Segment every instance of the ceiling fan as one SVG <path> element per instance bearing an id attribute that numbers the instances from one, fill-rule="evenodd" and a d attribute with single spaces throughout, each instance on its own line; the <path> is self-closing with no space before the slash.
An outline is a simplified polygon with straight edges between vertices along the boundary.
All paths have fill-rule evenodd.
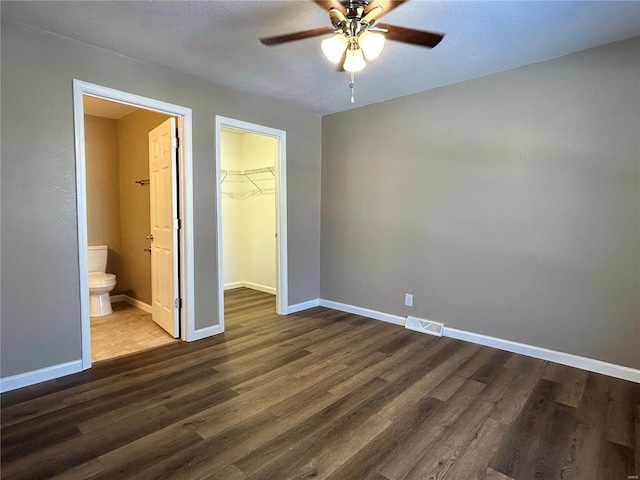
<path id="1" fill-rule="evenodd" d="M 354 102 L 354 73 L 366 68 L 366 62 L 374 59 L 382 52 L 386 40 L 391 40 L 431 48 L 439 44 L 445 34 L 424 31 L 375 22 L 380 18 L 408 0 L 343 0 L 312 0 L 318 5 L 328 12 L 332 27 L 323 27 L 260 39 L 262 44 L 269 46 L 330 34 L 334 34 L 322 42 L 322 51 L 327 59 L 338 66 L 339 71 L 348 71 L 351 75 L 351 102 Z"/>

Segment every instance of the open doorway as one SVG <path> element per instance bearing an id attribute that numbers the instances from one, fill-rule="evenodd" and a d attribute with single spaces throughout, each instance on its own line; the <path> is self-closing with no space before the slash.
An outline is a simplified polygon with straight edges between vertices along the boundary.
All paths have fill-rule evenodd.
<path id="1" fill-rule="evenodd" d="M 170 177 L 168 182 L 157 179 L 153 183 L 150 178 L 160 170 L 155 159 L 161 159 L 161 149 L 156 146 L 153 158 L 149 149 L 171 129 L 175 130 L 175 117 L 133 106 L 84 95 L 83 99 L 85 128 L 85 157 L 90 310 L 92 362 L 100 361 L 171 343 L 180 335 L 173 321 L 173 281 L 167 282 L 163 277 L 176 277 L 172 263 L 167 266 L 159 262 L 165 256 L 159 251 L 164 240 L 158 230 L 159 216 L 166 215 L 165 224 L 172 222 L 173 214 L 168 210 L 178 196 Z M 173 248 L 173 239 L 169 238 L 169 249 Z"/>
<path id="2" fill-rule="evenodd" d="M 136 202 L 135 195 L 148 197 L 148 221 L 126 214 L 124 220 L 139 224 L 138 229 L 126 226 L 126 237 L 135 236 L 137 241 L 146 242 L 140 252 L 135 251 L 136 242 L 123 241 L 122 220 L 120 227 L 120 248 L 124 242 L 135 246 L 133 250 L 125 253 L 109 246 L 109 241 L 116 247 L 119 241 L 107 235 L 104 240 L 93 238 L 91 244 L 97 240 L 100 245 L 91 245 L 114 256 L 102 279 L 105 287 L 115 289 L 115 275 L 107 273 L 109 268 L 120 268 L 122 273 L 121 297 L 142 311 L 151 310 L 155 318 L 158 305 L 169 312 L 170 321 L 161 326 L 172 335 L 188 341 L 217 333 L 214 328 L 195 330 L 193 311 L 193 233 L 191 153 L 191 109 L 74 80 L 74 115 L 76 146 L 76 176 L 78 211 L 78 260 L 81 296 L 82 361 L 83 369 L 90 368 L 92 362 L 91 347 L 91 311 L 95 309 L 95 302 L 110 303 L 108 292 L 101 301 L 94 298 L 96 282 L 90 283 L 89 270 L 97 271 L 96 260 L 104 268 L 105 259 L 91 253 L 89 235 L 96 235 L 96 231 L 89 231 L 90 207 L 88 176 L 94 174 L 87 171 L 87 152 L 85 137 L 93 120 L 85 115 L 85 99 L 91 98 L 88 103 L 105 105 L 115 103 L 134 110 L 127 115 L 138 115 L 131 122 L 136 128 L 139 140 L 122 148 L 126 157 L 141 145 L 145 145 L 145 154 L 137 160 L 139 169 L 135 175 L 118 176 L 119 186 L 126 186 L 119 193 L 125 192 L 124 202 L 143 209 L 146 202 Z M 144 286 L 139 282 L 131 289 L 131 271 L 144 275 L 145 268 L 122 268 L 122 264 L 129 253 L 138 254 L 137 261 L 151 263 L 150 296 L 148 291 L 145 299 Z M 133 166 L 131 159 L 125 158 L 125 163 L 118 159 L 118 166 L 125 170 Z M 96 182 L 100 185 L 102 175 L 98 173 Z M 154 260 L 155 249 L 162 253 Z M 149 189 L 147 194 L 137 189 Z M 126 261 L 136 264 L 132 257 Z M 121 194 L 118 203 L 124 198 Z"/>
<path id="3" fill-rule="evenodd" d="M 263 302 L 279 314 L 285 314 L 287 303 L 286 246 L 286 151 L 285 132 L 258 125 L 222 117 L 216 117 L 216 165 L 218 181 L 218 265 L 220 317 L 222 325 L 230 312 L 241 309 L 243 302 Z M 225 310 L 225 303 L 233 305 Z"/>

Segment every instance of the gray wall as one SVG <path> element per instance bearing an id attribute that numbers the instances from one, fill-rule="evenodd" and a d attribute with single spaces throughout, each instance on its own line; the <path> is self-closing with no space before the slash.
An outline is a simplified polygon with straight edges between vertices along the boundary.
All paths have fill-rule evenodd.
<path id="1" fill-rule="evenodd" d="M 316 298 L 319 293 L 320 187 L 321 121 L 319 117 L 277 102 L 224 89 L 186 75 L 164 69 L 18 24 L 3 21 L 1 46 L 2 184 L 2 266 L 2 306 L 1 377 L 80 359 L 80 318 L 72 86 L 74 78 L 192 108 L 193 121 L 195 272 L 195 307 L 196 329 L 217 323 L 217 286 L 214 158 L 215 152 L 214 116 L 218 114 L 284 130 L 287 134 L 289 302 L 293 304 Z"/>
<path id="2" fill-rule="evenodd" d="M 640 37 L 522 68 L 323 118 L 321 258 L 321 297 L 402 316 L 409 314 L 437 321 L 456 328 L 640 368 Z M 414 308 L 404 307 L 404 292 L 414 293 Z"/>

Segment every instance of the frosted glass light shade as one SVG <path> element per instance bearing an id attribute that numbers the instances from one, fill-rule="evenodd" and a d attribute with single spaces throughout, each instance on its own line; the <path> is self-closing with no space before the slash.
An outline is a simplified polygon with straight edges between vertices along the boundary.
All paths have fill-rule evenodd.
<path id="1" fill-rule="evenodd" d="M 359 40 L 360 47 L 361 47 L 367 60 L 372 60 L 378 57 L 382 51 L 384 47 L 385 43 L 385 37 L 381 33 L 366 31 L 360 35 Z"/>
<path id="2" fill-rule="evenodd" d="M 347 38 L 342 34 L 336 34 L 330 38 L 322 41 L 321 46 L 323 53 L 328 60 L 334 64 L 338 64 L 342 58 L 344 52 L 347 46 L 348 42 Z"/>
<path id="3" fill-rule="evenodd" d="M 356 72 L 360 71 L 364 69 L 366 64 L 361 47 L 358 47 L 347 50 L 346 58 L 343 66 L 346 71 L 351 72 Z"/>

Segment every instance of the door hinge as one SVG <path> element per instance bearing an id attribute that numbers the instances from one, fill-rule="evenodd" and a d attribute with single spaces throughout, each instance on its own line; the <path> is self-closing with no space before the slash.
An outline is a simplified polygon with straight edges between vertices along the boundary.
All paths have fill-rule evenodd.
<path id="1" fill-rule="evenodd" d="M 181 220 L 179 219 L 174 219 L 174 229 L 178 230 L 181 229 Z"/>
<path id="2" fill-rule="evenodd" d="M 179 138 L 175 137 L 177 138 L 172 138 L 172 147 L 174 148 L 178 148 L 179 146 Z"/>
<path id="3" fill-rule="evenodd" d="M 180 298 L 176 298 L 174 302 L 174 303 L 176 309 L 182 308 L 182 299 Z"/>

